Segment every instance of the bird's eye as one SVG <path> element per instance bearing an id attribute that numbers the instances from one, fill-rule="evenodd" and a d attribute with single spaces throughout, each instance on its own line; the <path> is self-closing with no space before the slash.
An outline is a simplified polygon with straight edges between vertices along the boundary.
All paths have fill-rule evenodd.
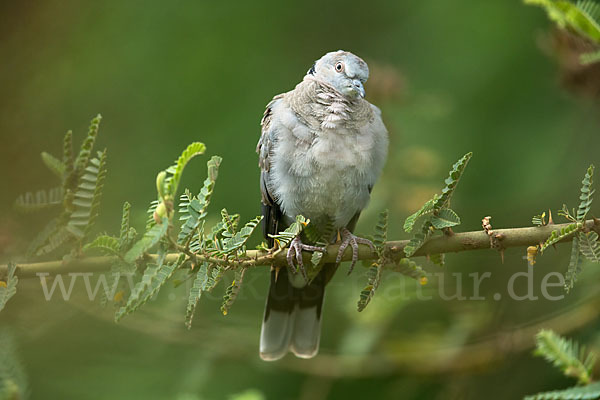
<path id="1" fill-rule="evenodd" d="M 344 64 L 341 62 L 339 62 L 335 64 L 335 67 L 334 67 L 337 72 L 340 73 L 344 71 Z"/>

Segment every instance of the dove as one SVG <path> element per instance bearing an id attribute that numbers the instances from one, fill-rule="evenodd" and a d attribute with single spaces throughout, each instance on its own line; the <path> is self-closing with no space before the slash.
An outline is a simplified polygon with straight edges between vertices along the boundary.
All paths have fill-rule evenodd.
<path id="1" fill-rule="evenodd" d="M 349 52 L 341 50 L 327 53 L 314 63 L 299 84 L 291 91 L 275 96 L 267 106 L 261 122 L 261 134 L 257 147 L 260 171 L 260 182 L 264 235 L 271 248 L 276 244 L 272 236 L 284 230 L 301 214 L 318 228 L 333 227 L 330 243 L 341 240 L 336 263 L 325 263 L 314 278 L 308 282 L 302 260 L 302 251 L 327 251 L 313 243 L 304 243 L 300 235 L 292 240 L 287 251 L 288 267 L 272 267 L 270 284 L 261 330 L 259 355 L 263 360 L 270 361 L 280 359 L 290 351 L 300 358 L 312 358 L 318 353 L 320 338 L 324 290 L 340 263 L 345 250 L 350 247 L 352 251 L 351 271 L 358 258 L 358 244 L 365 244 L 373 248 L 373 244 L 368 240 L 354 235 L 353 231 L 362 210 L 367 206 L 371 191 L 383 168 L 387 156 L 388 132 L 382 120 L 380 109 L 365 100 L 365 83 L 369 76 L 368 66 L 361 58 Z"/>

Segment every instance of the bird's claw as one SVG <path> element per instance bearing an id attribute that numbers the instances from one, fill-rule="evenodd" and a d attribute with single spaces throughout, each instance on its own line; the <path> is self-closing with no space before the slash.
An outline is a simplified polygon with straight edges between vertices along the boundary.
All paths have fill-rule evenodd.
<path id="1" fill-rule="evenodd" d="M 299 237 L 296 237 L 290 242 L 287 254 L 287 259 L 288 265 L 294 273 L 301 272 L 305 280 L 308 281 L 308 278 L 303 264 L 302 253 L 303 250 L 312 251 L 326 252 L 326 248 L 317 246 L 309 245 L 304 244 Z M 297 267 L 295 266 L 294 262 L 294 258 L 296 259 Z"/>
<path id="2" fill-rule="evenodd" d="M 336 264 L 340 264 L 342 260 L 343 255 L 346 249 L 350 246 L 352 250 L 352 258 L 350 267 L 348 272 L 348 276 L 352 272 L 355 265 L 358 260 L 358 244 L 365 244 L 369 246 L 372 251 L 376 251 L 374 244 L 370 240 L 356 236 L 351 232 L 345 228 L 341 230 L 341 241 L 338 253 L 336 260 Z"/>

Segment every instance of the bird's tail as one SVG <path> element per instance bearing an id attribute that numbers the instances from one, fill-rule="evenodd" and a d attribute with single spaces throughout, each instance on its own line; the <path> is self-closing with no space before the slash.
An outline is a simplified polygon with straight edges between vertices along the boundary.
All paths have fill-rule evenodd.
<path id="1" fill-rule="evenodd" d="M 332 266 L 326 264 L 311 283 L 306 285 L 301 275 L 288 275 L 288 268 L 275 269 L 271 270 L 271 282 L 262 325 L 260 343 L 260 355 L 263 360 L 272 361 L 282 358 L 288 351 L 292 351 L 297 357 L 306 358 L 314 357 L 317 353 L 319 348 L 321 325 L 321 314 L 324 295 L 324 289 L 327 282 L 327 272 Z"/>

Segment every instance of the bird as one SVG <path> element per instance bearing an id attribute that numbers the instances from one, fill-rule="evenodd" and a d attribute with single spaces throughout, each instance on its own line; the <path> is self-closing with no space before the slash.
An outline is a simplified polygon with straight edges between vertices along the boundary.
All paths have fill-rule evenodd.
<path id="1" fill-rule="evenodd" d="M 364 85 L 370 75 L 367 62 L 350 52 L 339 50 L 327 53 L 317 60 L 293 90 L 275 96 L 267 105 L 261 123 L 261 134 L 257 147 L 259 161 L 263 235 L 272 249 L 276 245 L 273 236 L 287 228 L 301 215 L 317 228 L 332 227 L 329 243 L 341 241 L 335 264 L 326 262 L 312 280 L 307 280 L 302 260 L 302 251 L 327 251 L 322 247 L 303 242 L 303 236 L 297 236 L 289 243 L 287 253 L 288 267 L 272 267 L 270 285 L 261 330 L 259 356 L 266 361 L 278 360 L 290 352 L 300 358 L 312 358 L 318 353 L 321 329 L 321 319 L 325 286 L 338 268 L 345 250 L 350 247 L 352 251 L 351 271 L 358 258 L 358 244 L 365 244 L 374 249 L 372 242 L 352 234 L 360 214 L 367 205 L 373 186 L 381 173 L 387 156 L 388 146 L 388 132 L 382 120 L 380 109 L 366 100 Z"/>

